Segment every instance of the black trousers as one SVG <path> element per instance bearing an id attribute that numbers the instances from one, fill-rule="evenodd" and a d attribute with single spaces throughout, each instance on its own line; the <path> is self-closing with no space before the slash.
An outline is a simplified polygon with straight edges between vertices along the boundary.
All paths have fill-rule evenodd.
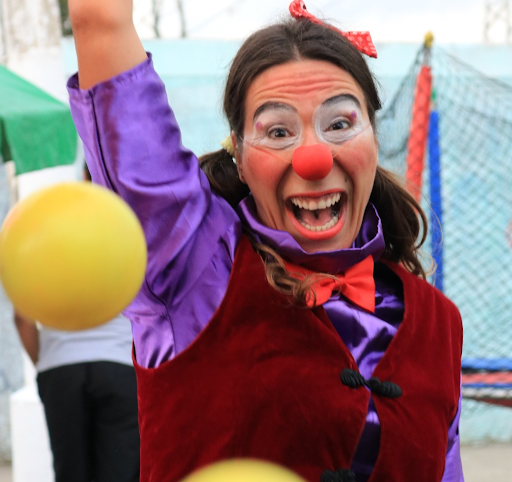
<path id="1" fill-rule="evenodd" d="M 44 406 L 54 463 L 56 482 L 139 482 L 140 460 L 140 439 L 138 425 L 137 391 L 134 367 L 112 362 L 88 362 L 59 367 L 40 373 L 37 378 L 40 397 Z"/>

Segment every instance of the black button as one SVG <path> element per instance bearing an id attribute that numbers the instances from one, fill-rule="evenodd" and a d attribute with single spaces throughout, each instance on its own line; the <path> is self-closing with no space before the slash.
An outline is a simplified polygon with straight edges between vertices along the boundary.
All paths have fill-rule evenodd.
<path id="1" fill-rule="evenodd" d="M 362 386 L 366 384 L 366 380 L 364 378 L 359 372 L 346 368 L 341 372 L 341 380 L 343 384 L 352 388 L 357 388 Z"/>
<path id="2" fill-rule="evenodd" d="M 372 393 L 389 398 L 399 398 L 402 394 L 402 389 L 398 385 L 394 383 L 389 381 L 385 381 L 381 382 L 378 378 L 372 377 L 368 382 L 368 386 L 372 392 Z"/>
<path id="3" fill-rule="evenodd" d="M 372 377 L 367 381 L 359 372 L 346 368 L 342 372 L 340 377 L 343 384 L 352 388 L 358 388 L 362 386 L 367 386 L 373 394 L 390 398 L 399 398 L 402 394 L 402 389 L 395 383 L 388 381 L 381 382 L 378 378 Z"/>

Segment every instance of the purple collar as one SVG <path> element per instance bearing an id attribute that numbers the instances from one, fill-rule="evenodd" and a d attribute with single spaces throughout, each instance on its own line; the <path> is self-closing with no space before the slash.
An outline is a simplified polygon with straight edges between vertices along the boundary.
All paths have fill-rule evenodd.
<path id="1" fill-rule="evenodd" d="M 351 248 L 325 252 L 306 253 L 288 232 L 275 230 L 265 226 L 259 221 L 253 197 L 249 194 L 238 206 L 237 211 L 243 225 L 248 229 L 258 242 L 265 244 L 274 249 L 290 262 L 301 265 L 311 270 L 319 272 L 335 273 L 342 272 L 361 261 L 371 254 L 376 261 L 384 251 L 385 245 L 381 221 L 373 204 L 369 203 L 366 209 L 360 231 Z"/>

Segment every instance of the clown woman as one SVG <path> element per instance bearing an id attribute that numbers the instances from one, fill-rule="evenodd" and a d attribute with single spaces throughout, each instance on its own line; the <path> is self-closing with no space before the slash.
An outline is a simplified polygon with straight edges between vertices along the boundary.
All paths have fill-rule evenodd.
<path id="1" fill-rule="evenodd" d="M 457 307 L 426 282 L 418 251 L 426 235 L 426 218 L 419 205 L 379 163 L 375 116 L 381 105 L 376 86 L 364 56 L 377 56 L 368 32 L 343 32 L 311 16 L 301 0 L 292 1 L 290 18 L 255 32 L 245 41 L 232 62 L 225 88 L 224 111 L 231 130 L 221 150 L 199 157 L 182 146 L 179 127 L 170 108 L 163 83 L 154 70 L 151 55 L 145 52 L 132 23 L 132 0 L 68 0 L 80 70 L 68 83 L 73 118 L 82 140 L 93 181 L 115 191 L 129 203 L 143 224 L 148 248 L 148 264 L 143 287 L 125 314 L 131 320 L 138 386 L 141 445 L 141 481 L 176 482 L 201 466 L 223 459 L 249 457 L 272 461 L 290 469 L 309 481 L 462 482 L 459 445 L 461 321 Z"/>

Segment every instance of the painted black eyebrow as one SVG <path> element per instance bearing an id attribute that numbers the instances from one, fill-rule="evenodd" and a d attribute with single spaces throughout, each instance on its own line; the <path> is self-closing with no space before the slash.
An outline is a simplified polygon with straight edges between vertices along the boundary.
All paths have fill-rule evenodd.
<path id="1" fill-rule="evenodd" d="M 357 97 L 351 94 L 341 94 L 330 98 L 325 101 L 324 101 L 322 105 L 328 105 L 344 100 L 350 100 L 354 102 L 360 110 L 362 109 L 361 104 Z"/>
<path id="2" fill-rule="evenodd" d="M 284 103 L 276 102 L 269 101 L 264 103 L 256 109 L 256 110 L 253 116 L 253 121 L 263 112 L 267 110 L 274 109 L 291 111 L 292 112 L 296 112 L 296 109 L 289 105 Z"/>
<path id="3" fill-rule="evenodd" d="M 289 105 L 284 103 L 270 101 L 266 102 L 257 108 L 253 116 L 253 121 L 263 112 L 270 109 L 287 110 L 292 112 L 296 112 L 296 109 Z M 344 100 L 350 100 L 354 102 L 361 111 L 361 106 L 360 102 L 354 95 L 350 94 L 341 94 L 330 98 L 324 101 L 322 105 L 329 105 Z"/>

